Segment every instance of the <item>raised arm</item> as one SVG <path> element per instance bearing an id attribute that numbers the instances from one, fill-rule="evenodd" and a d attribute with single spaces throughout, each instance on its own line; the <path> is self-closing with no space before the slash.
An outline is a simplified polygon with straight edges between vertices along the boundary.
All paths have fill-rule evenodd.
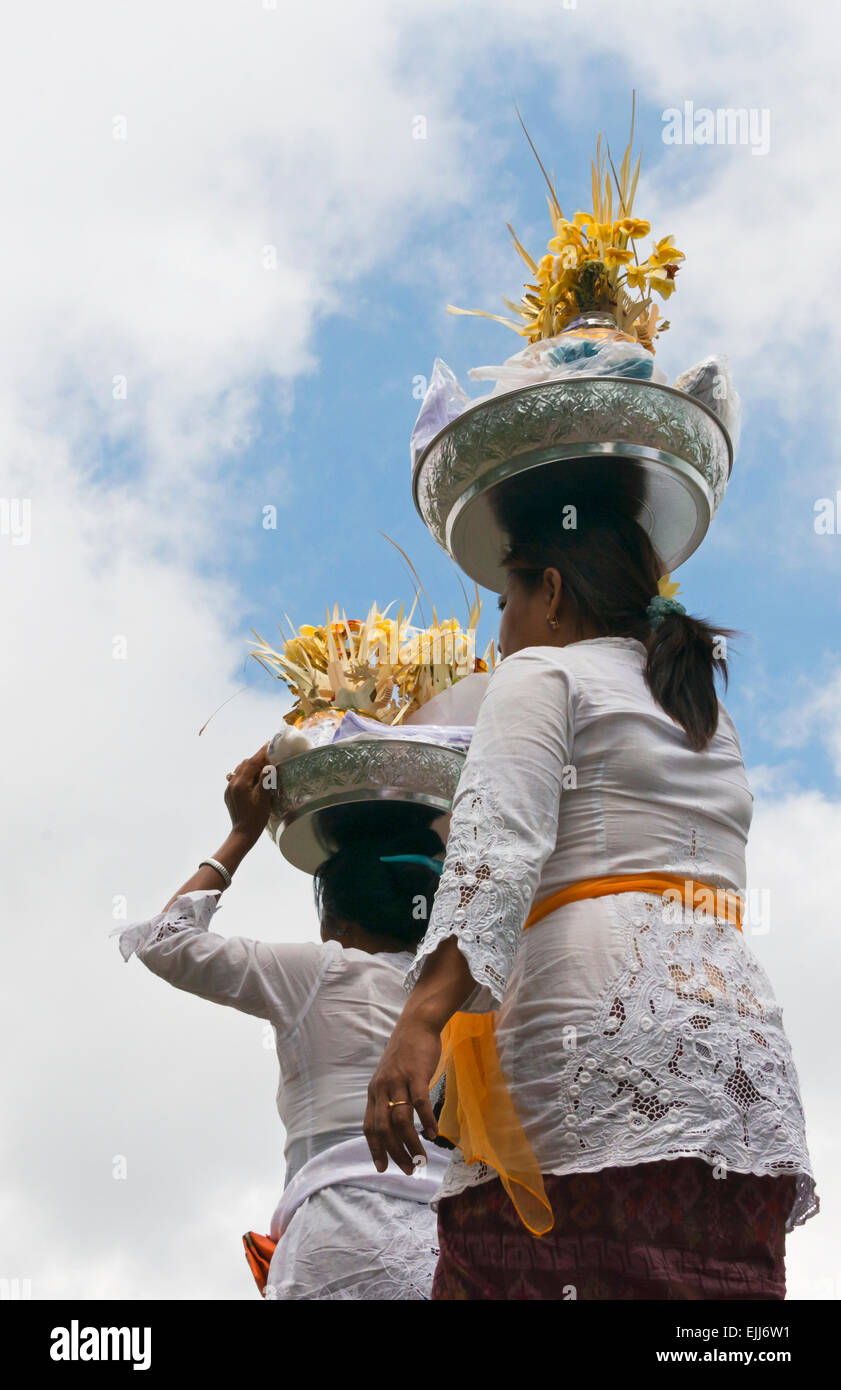
<path id="1" fill-rule="evenodd" d="M 198 868 L 154 919 L 132 925 L 119 933 L 121 954 L 127 960 L 134 952 L 147 968 L 176 987 L 263 1018 L 282 1015 L 291 987 L 286 982 L 287 975 L 294 984 L 299 964 L 308 971 L 316 967 L 317 950 L 313 945 L 287 949 L 287 956 L 297 950 L 307 955 L 306 961 L 288 959 L 282 969 L 277 947 L 242 937 L 226 938 L 208 930 L 208 924 L 218 907 L 220 895 L 228 885 L 228 878 L 215 867 L 207 865 Z M 263 832 L 269 815 L 270 787 L 264 775 L 266 746 L 244 761 L 229 776 L 225 800 L 231 820 L 231 832 L 213 856 L 231 877 Z"/>
<path id="2" fill-rule="evenodd" d="M 256 754 L 240 763 L 232 774 L 228 774 L 228 784 L 225 794 L 225 802 L 231 818 L 232 828 L 226 839 L 211 857 L 221 863 L 231 877 L 259 839 L 267 823 L 270 807 L 270 788 L 265 783 L 267 743 Z M 164 912 L 181 896 L 192 892 L 216 890 L 221 893 L 228 885 L 228 879 L 215 868 L 206 864 L 199 867 L 196 871 L 167 902 Z"/>

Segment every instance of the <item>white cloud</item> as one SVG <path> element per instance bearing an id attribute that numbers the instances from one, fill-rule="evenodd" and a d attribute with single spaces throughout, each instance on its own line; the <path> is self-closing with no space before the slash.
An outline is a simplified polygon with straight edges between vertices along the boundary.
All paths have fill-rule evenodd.
<path id="1" fill-rule="evenodd" d="M 251 1291 L 240 1270 L 236 1222 L 259 1226 L 273 1207 L 282 1173 L 281 1132 L 272 1104 L 276 1065 L 260 1024 L 174 993 L 133 962 L 125 967 L 108 939 L 115 896 L 125 896 L 129 920 L 149 916 L 225 837 L 224 772 L 279 727 L 286 703 L 272 687 L 257 687 L 229 703 L 199 739 L 198 731 L 213 708 L 236 689 L 241 640 L 235 630 L 236 599 L 218 583 L 200 581 L 177 558 L 165 563 L 148 558 L 141 510 L 126 498 L 79 494 L 62 458 L 41 458 L 50 485 L 42 488 L 31 545 L 4 551 L 4 590 L 15 614 L 4 641 L 4 727 L 16 735 L 7 742 L 3 772 L 14 792 L 4 839 L 9 874 L 4 875 L 5 976 L 14 985 L 5 1009 L 7 1054 L 18 1061 L 5 1080 L 16 1139 L 4 1165 L 15 1192 L 14 1218 L 5 1227 L 3 1261 L 16 1277 L 32 1277 L 34 1296 L 170 1295 L 210 1296 L 223 1285 L 232 1297 Z M 310 880 L 288 866 L 266 839 L 243 866 L 219 921 L 227 933 L 291 939 L 316 935 Z M 128 1181 L 112 1179 L 112 1160 L 121 1153 L 128 1161 Z M 115 636 L 127 641 L 125 660 L 113 657 Z M 223 1240 L 221 1211 L 235 1223 Z"/>
<path id="2" fill-rule="evenodd" d="M 841 778 L 841 667 L 826 676 L 825 682 L 820 684 L 811 699 L 805 702 L 802 712 L 802 725 L 805 731 L 816 733 L 823 741 L 831 757 L 836 774 Z"/>
<path id="3" fill-rule="evenodd" d="M 841 840 L 841 802 L 812 792 L 759 800 L 748 853 L 749 888 L 769 893 L 770 909 L 767 934 L 749 938 L 749 944 L 768 972 L 781 1006 L 799 1077 L 806 1116 L 808 1141 L 822 1205 L 820 1214 L 790 1236 L 787 1243 L 787 1275 L 790 1297 L 836 1299 L 841 1295 L 837 1264 L 833 1250 L 835 1216 L 841 1196 L 839 1177 L 839 1141 L 834 1100 L 837 1002 L 835 996 L 841 961 L 837 925 L 837 848 Z"/>
<path id="4" fill-rule="evenodd" d="M 203 512 L 219 499 L 207 466 L 250 438 L 258 384 L 274 377 L 289 380 L 314 369 L 313 328 L 319 317 L 343 306 L 353 280 L 391 250 L 412 216 L 463 195 L 468 178 L 459 166 L 459 126 L 440 90 L 423 84 L 436 139 L 412 139 L 413 93 L 405 72 L 399 12 L 381 1 L 367 6 L 363 24 L 352 8 L 330 0 L 308 19 L 301 12 L 217 3 L 150 4 L 135 12 L 88 0 L 80 11 L 48 6 L 50 42 L 40 43 L 45 11 L 17 11 L 17 50 L 37 56 L 38 96 L 32 102 L 33 62 L 8 62 L 0 94 L 0 119 L 20 134 L 0 151 L 0 180 L 19 217 L 7 219 L 0 282 L 5 331 L 0 352 L 0 378 L 15 401 L 95 463 L 101 442 L 142 454 L 140 485 L 163 507 L 196 481 Z"/>
<path id="5" fill-rule="evenodd" d="M 836 775 L 841 778 L 841 668 L 838 664 L 836 652 L 827 653 L 821 669 L 815 669 L 793 681 L 790 676 L 779 695 L 787 702 L 781 708 L 776 700 L 773 713 L 767 714 L 763 721 L 765 731 L 776 746 L 782 749 L 800 748 L 811 742 L 819 744 L 825 751 Z"/>
<path id="6" fill-rule="evenodd" d="M 107 937 L 115 895 L 126 895 L 130 919 L 153 913 L 225 835 L 224 771 L 276 730 L 284 704 L 266 685 L 236 699 L 197 737 L 207 715 L 235 689 L 245 645 L 238 627 L 242 596 L 193 569 L 195 557 L 212 552 L 236 505 L 224 482 L 224 464 L 252 435 L 258 387 L 268 375 L 287 383 L 313 367 L 312 329 L 427 203 L 462 196 L 457 133 L 439 92 L 426 93 L 445 137 L 421 152 L 411 138 L 412 99 L 397 59 L 401 25 L 389 6 L 369 6 L 364 26 L 345 5 L 323 4 L 314 18 L 224 5 L 146 6 L 141 16 L 90 3 L 81 12 L 50 11 L 50 43 L 36 44 L 45 14 L 17 13 L 19 50 L 39 50 L 39 99 L 32 107 L 32 63 L 12 64 L 2 89 L 7 124 L 21 108 L 32 113 L 17 142 L 5 142 L 0 178 L 18 218 L 9 226 L 0 280 L 4 309 L 2 495 L 32 499 L 31 543 L 0 546 L 6 609 L 4 728 L 15 731 L 3 767 L 14 797 L 6 836 L 5 919 L 14 925 L 4 966 L 13 986 L 6 1046 L 19 1065 L 5 1080 L 16 1140 L 5 1165 L 15 1204 L 4 1234 L 4 1275 L 32 1279 L 34 1296 L 254 1296 L 239 1242 L 242 1229 L 266 1226 L 282 1183 L 282 1134 L 273 1105 L 277 1066 L 260 1024 L 170 992 L 135 963 L 125 968 Z M 265 842 L 244 865 L 220 920 L 225 931 L 286 940 L 317 934 L 310 884 Z M 101 466 L 116 446 L 125 452 L 125 472 Z M 112 1161 L 122 1153 L 128 1161 L 128 1181 L 112 1179 Z M 113 116 L 126 116 L 127 140 L 112 140 Z M 278 270 L 262 269 L 261 251 L 276 246 Z M 111 399 L 115 375 L 127 378 L 126 400 Z M 126 660 L 113 657 L 116 637 L 127 641 Z"/>

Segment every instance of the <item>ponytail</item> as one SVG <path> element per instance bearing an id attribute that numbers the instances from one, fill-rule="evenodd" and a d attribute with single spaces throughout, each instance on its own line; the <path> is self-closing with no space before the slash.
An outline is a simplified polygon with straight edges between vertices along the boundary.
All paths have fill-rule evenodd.
<path id="1" fill-rule="evenodd" d="M 671 613 L 666 615 L 648 640 L 648 653 L 645 674 L 652 696 L 665 712 L 683 727 L 694 751 L 702 751 L 716 732 L 718 721 L 718 701 L 715 688 L 715 674 L 720 674 L 725 690 L 728 682 L 726 640 L 734 635 L 731 630 L 715 630 L 707 621 L 685 614 Z"/>

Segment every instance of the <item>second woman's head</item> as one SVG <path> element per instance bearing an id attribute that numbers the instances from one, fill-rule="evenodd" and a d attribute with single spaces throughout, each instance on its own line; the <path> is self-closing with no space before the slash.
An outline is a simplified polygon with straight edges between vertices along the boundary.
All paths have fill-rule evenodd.
<path id="1" fill-rule="evenodd" d="M 438 812 L 401 804 L 375 804 L 343 807 L 338 831 L 334 820 L 331 837 L 340 847 L 321 864 L 315 875 L 315 896 L 321 919 L 322 939 L 338 938 L 342 945 L 370 950 L 414 950 L 426 930 L 440 876 L 433 864 L 443 855 L 444 841 L 432 823 L 442 820 Z"/>

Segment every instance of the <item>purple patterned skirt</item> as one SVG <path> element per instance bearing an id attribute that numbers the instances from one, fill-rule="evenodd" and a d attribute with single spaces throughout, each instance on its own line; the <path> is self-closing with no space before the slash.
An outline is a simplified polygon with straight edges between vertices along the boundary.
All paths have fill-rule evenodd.
<path id="1" fill-rule="evenodd" d="M 555 1227 L 540 1239 L 529 1234 L 497 1178 L 440 1201 L 438 1222 L 440 1254 L 431 1293 L 432 1300 L 565 1300 L 782 1300 L 785 1296 L 785 1223 L 794 1199 L 796 1180 L 791 1174 L 777 1177 L 736 1174 L 715 1178 L 713 1169 L 702 1159 L 678 1158 L 573 1175 L 544 1175 L 545 1188 L 555 1216 Z"/>

